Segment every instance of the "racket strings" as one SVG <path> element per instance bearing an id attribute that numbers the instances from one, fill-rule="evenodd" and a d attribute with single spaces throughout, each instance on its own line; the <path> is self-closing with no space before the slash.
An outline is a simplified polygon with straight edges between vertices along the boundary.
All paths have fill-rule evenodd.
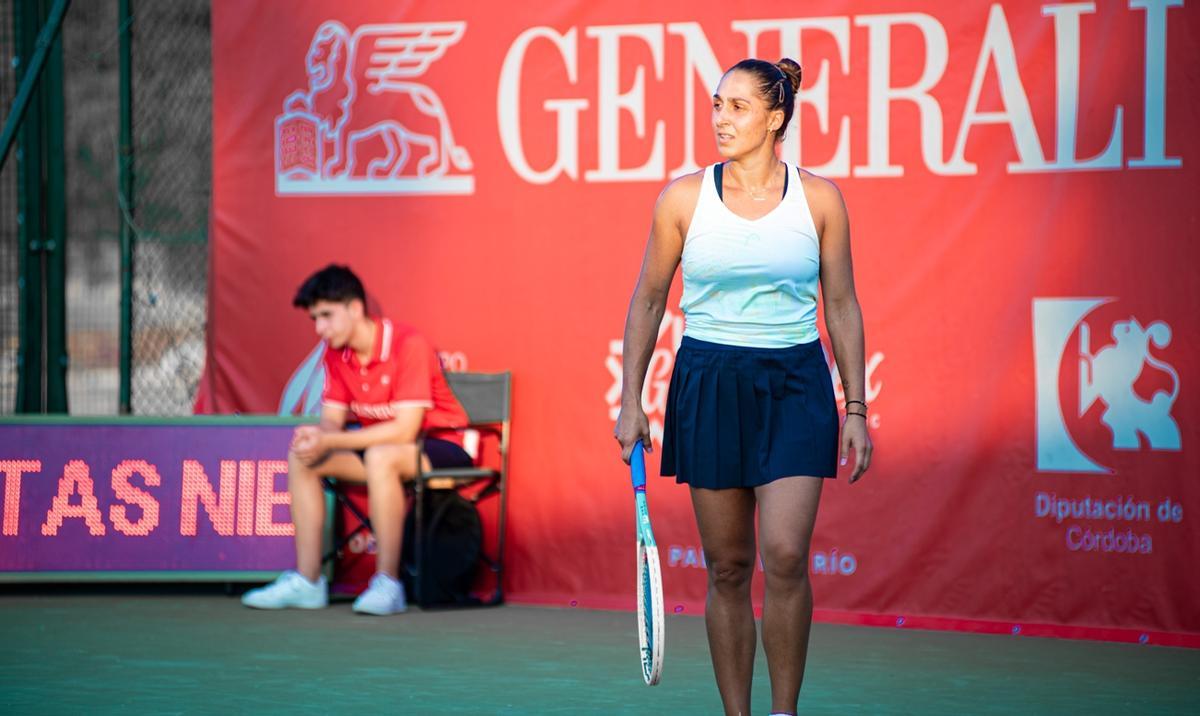
<path id="1" fill-rule="evenodd" d="M 642 573 L 642 596 L 645 614 L 645 622 L 644 627 L 646 642 L 644 659 L 648 661 L 653 652 L 654 638 L 653 588 L 651 572 L 649 562 L 643 554 L 641 567 Z"/>
<path id="2" fill-rule="evenodd" d="M 639 636 L 643 677 L 648 685 L 657 684 L 661 675 L 664 633 L 661 576 L 656 548 L 640 541 L 638 549 L 637 597 L 638 605 Z"/>

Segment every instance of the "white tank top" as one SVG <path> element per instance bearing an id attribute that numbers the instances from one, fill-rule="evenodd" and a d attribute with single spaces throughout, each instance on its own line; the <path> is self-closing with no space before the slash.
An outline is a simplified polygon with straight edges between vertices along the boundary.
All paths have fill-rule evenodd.
<path id="1" fill-rule="evenodd" d="M 788 173 L 787 191 L 779 205 L 766 215 L 753 221 L 739 216 L 726 207 L 715 189 L 714 165 L 706 168 L 697 205 L 685 240 L 682 255 L 683 291 L 680 307 L 686 319 L 684 335 L 707 342 L 750 347 L 781 348 L 817 340 L 816 318 L 819 271 L 819 239 L 797 168 L 785 165 Z"/>

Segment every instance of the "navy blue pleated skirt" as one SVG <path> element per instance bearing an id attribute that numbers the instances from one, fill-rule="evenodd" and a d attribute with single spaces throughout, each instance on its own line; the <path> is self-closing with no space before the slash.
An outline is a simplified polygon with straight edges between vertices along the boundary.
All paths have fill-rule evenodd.
<path id="1" fill-rule="evenodd" d="M 701 341 L 685 336 L 678 352 L 669 389 L 664 426 L 661 473 L 693 487 L 716 489 L 759 486 L 780 478 L 793 476 L 834 477 L 837 469 L 838 417 L 830 373 L 819 341 L 783 348 L 749 348 Z"/>

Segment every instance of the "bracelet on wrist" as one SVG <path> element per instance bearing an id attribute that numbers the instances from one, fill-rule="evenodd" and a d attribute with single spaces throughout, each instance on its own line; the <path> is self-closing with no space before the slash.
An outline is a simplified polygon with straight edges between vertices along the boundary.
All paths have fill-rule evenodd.
<path id="1" fill-rule="evenodd" d="M 851 412 L 846 412 L 846 417 L 854 416 L 863 417 L 864 419 L 868 418 L 866 413 Z"/>
<path id="2" fill-rule="evenodd" d="M 864 401 L 856 400 L 847 400 L 845 403 L 847 408 L 852 404 L 858 404 L 862 406 L 865 411 L 870 410 L 868 406 Z"/>

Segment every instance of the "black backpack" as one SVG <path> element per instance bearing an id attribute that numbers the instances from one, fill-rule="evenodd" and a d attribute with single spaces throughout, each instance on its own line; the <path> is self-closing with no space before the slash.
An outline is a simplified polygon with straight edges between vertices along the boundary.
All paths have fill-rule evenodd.
<path id="1" fill-rule="evenodd" d="M 426 573 L 421 586 L 423 593 L 418 594 L 414 577 L 416 573 L 416 501 L 405 522 L 402 562 L 402 577 L 409 600 L 424 606 L 480 604 L 480 600 L 471 593 L 482 550 L 482 525 L 476 505 L 452 489 L 432 489 L 425 492 L 423 502 L 424 514 L 423 567 Z"/>

